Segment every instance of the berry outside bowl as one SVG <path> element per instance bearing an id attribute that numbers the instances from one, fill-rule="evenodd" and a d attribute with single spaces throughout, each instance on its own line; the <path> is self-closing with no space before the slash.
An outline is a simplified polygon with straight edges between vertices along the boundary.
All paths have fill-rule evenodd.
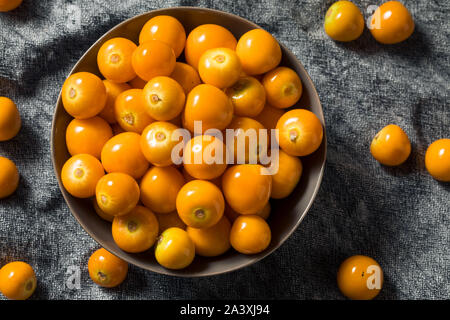
<path id="1" fill-rule="evenodd" d="M 77 199 L 68 194 L 61 182 L 61 170 L 65 162 L 70 156 L 67 150 L 65 140 L 65 132 L 71 118 L 64 109 L 60 95 L 57 102 L 53 119 L 51 142 L 53 165 L 61 191 L 73 215 L 88 234 L 103 247 L 112 253 L 132 264 L 151 271 L 163 274 L 185 277 L 196 277 L 216 275 L 236 270 L 250 265 L 264 258 L 276 250 L 298 227 L 311 206 L 319 189 L 324 171 L 326 156 L 326 134 L 319 149 L 310 156 L 302 158 L 303 172 L 301 179 L 297 187 L 288 198 L 271 202 L 272 206 L 272 211 L 268 221 L 272 231 L 272 241 L 268 248 L 261 253 L 254 255 L 242 255 L 231 249 L 226 254 L 213 258 L 204 258 L 197 256 L 190 266 L 182 270 L 173 270 L 165 269 L 156 262 L 153 249 L 139 254 L 132 254 L 122 251 L 113 240 L 111 232 L 111 224 L 101 219 L 95 212 L 90 199 Z M 72 70 L 70 74 L 82 71 L 90 72 L 101 76 L 97 66 L 97 53 L 101 45 L 106 41 L 115 37 L 126 37 L 138 44 L 139 29 L 151 18 L 158 15 L 169 15 L 175 17 L 184 25 L 187 34 L 195 27 L 204 24 L 218 24 L 230 30 L 237 39 L 246 32 L 259 26 L 241 17 L 224 12 L 209 9 L 186 7 L 176 7 L 156 10 L 136 16 L 117 25 L 95 42 L 79 60 Z M 292 52 L 280 43 L 283 57 L 280 65 L 292 68 L 299 74 L 303 84 L 303 94 L 301 99 L 293 108 L 305 108 L 315 113 L 325 127 L 321 104 L 313 83 L 303 66 L 297 59 Z"/>

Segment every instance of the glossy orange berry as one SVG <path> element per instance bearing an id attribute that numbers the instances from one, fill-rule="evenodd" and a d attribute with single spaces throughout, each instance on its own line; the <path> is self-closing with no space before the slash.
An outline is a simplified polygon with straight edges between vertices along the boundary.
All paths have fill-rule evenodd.
<path id="1" fill-rule="evenodd" d="M 7 299 L 14 300 L 25 300 L 29 298 L 34 292 L 37 285 L 37 281 L 35 273 L 32 267 L 28 264 L 24 262 L 20 261 L 17 261 L 6 264 L 0 270 L 0 291 Z"/>
<path id="2" fill-rule="evenodd" d="M 234 50 L 227 48 L 214 48 L 206 51 L 203 54 L 200 58 L 198 68 L 199 74 L 204 83 L 210 84 L 220 88 L 226 88 L 233 85 L 240 77 L 242 68 L 239 58 Z"/>
<path id="3" fill-rule="evenodd" d="M 186 229 L 186 225 L 185 224 L 180 218 L 177 211 L 172 211 L 174 212 L 166 213 L 155 213 L 156 216 L 159 224 L 159 232 L 160 234 L 166 230 L 167 229 L 172 227 L 176 227 L 184 230 Z"/>
<path id="4" fill-rule="evenodd" d="M 21 127 L 21 119 L 20 114 L 14 102 L 10 99 L 6 97 L 0 97 L 0 141 L 6 141 L 11 139 L 17 135 Z"/>
<path id="5" fill-rule="evenodd" d="M 6 158 L 0 156 L 0 199 L 5 198 L 13 194 L 16 190 L 18 186 L 19 182 L 19 173 L 17 168 L 13 161 Z"/>
<path id="6" fill-rule="evenodd" d="M 415 29 L 414 21 L 408 9 L 399 1 L 388 1 L 377 8 L 371 18 L 370 30 L 374 38 L 379 42 L 385 44 L 395 44 L 403 41 L 409 38 Z"/>
<path id="7" fill-rule="evenodd" d="M 140 44 L 134 52 L 132 58 L 132 65 L 135 71 L 140 78 L 146 81 L 148 81 L 157 76 L 169 76 L 173 71 L 175 67 L 176 59 L 173 49 L 165 43 L 157 40 L 150 40 Z"/>
<path id="8" fill-rule="evenodd" d="M 279 119 L 285 112 L 284 110 L 270 106 L 270 105 L 266 104 L 262 111 L 256 116 L 254 117 L 253 118 L 262 124 L 267 130 L 276 129 L 276 126 Z M 268 135 L 270 135 L 270 131 L 269 130 Z"/>
<path id="9" fill-rule="evenodd" d="M 352 41 L 360 37 L 364 29 L 364 18 L 360 10 L 356 5 L 349 1 L 336 1 L 327 11 L 324 25 L 325 31 L 330 38 L 337 41 L 347 42 Z"/>
<path id="10" fill-rule="evenodd" d="M 123 92 L 116 98 L 115 103 L 115 115 L 117 123 L 126 131 L 139 133 L 140 134 L 145 128 L 147 126 L 155 120 L 147 113 L 145 104 L 144 99 L 143 90 L 139 89 L 131 89 Z"/>
<path id="11" fill-rule="evenodd" d="M 88 263 L 88 269 L 90 277 L 92 281 L 100 286 L 110 288 L 115 287 L 121 284 L 125 279 L 127 275 L 128 271 L 128 263 L 112 254 L 104 249 L 102 248 L 95 251 L 90 257 Z"/>
<path id="12" fill-rule="evenodd" d="M 289 108 L 298 102 L 302 95 L 303 89 L 301 80 L 295 71 L 286 67 L 279 67 L 265 74 L 262 83 L 265 89 L 266 94 L 266 98 L 269 104 L 275 107 L 283 109 Z"/>
<path id="13" fill-rule="evenodd" d="M 114 216 L 120 216 L 128 213 L 135 208 L 139 200 L 140 192 L 137 182 L 129 175 L 122 173 L 110 173 L 100 179 L 97 184 L 95 192 L 97 203 L 100 209 L 106 214 Z"/>
<path id="14" fill-rule="evenodd" d="M 174 51 L 176 57 L 180 56 L 184 48 L 186 40 L 186 35 L 185 30 L 182 24 L 175 18 L 171 16 L 163 15 L 159 15 L 148 20 L 144 25 L 140 33 L 139 38 L 139 43 L 143 43 L 150 40 L 158 40 L 163 42 L 170 46 Z"/>
<path id="15" fill-rule="evenodd" d="M 255 214 L 263 210 L 269 199 L 272 187 L 272 178 L 266 168 L 260 165 L 254 164 L 242 164 L 230 167 L 225 172 L 222 178 L 222 189 L 227 203 L 236 211 L 241 214 Z"/>
<path id="16" fill-rule="evenodd" d="M 116 83 L 123 83 L 134 79 L 136 75 L 132 65 L 132 56 L 134 51 L 138 46 L 130 40 L 125 38 L 117 37 L 106 41 L 100 48 L 98 52 L 97 59 L 98 66 L 100 71 L 105 78 Z"/>
<path id="17" fill-rule="evenodd" d="M 399 126 L 390 124 L 377 133 L 373 139 L 370 148 L 371 153 L 374 158 L 383 165 L 392 166 L 396 166 L 401 164 L 407 160 L 411 152 L 411 144 L 407 135 Z"/>
<path id="18" fill-rule="evenodd" d="M 113 215 L 108 214 L 101 209 L 100 208 L 98 205 L 96 198 L 93 198 L 93 203 L 94 209 L 98 216 L 102 219 L 106 221 L 111 222 L 113 221 L 114 217 Z"/>
<path id="19" fill-rule="evenodd" d="M 0 0 L 0 12 L 7 12 L 16 9 L 22 2 L 22 0 Z"/>
<path id="20" fill-rule="evenodd" d="M 271 241 L 271 231 L 269 226 L 265 220 L 259 216 L 255 215 L 241 215 L 233 223 L 230 233 L 230 242 L 233 248 L 237 251 L 244 254 L 255 254 L 264 251 L 269 245 Z"/>
<path id="21" fill-rule="evenodd" d="M 87 154 L 79 154 L 72 157 L 66 161 L 62 169 L 61 178 L 63 184 L 68 193 L 77 198 L 88 198 L 95 195 L 95 189 L 98 182 L 105 174 L 102 165 L 98 159 L 91 155 Z"/>
<path id="22" fill-rule="evenodd" d="M 137 180 L 144 175 L 150 165 L 142 153 L 140 146 L 140 141 L 141 137 L 139 134 L 132 132 L 124 132 L 126 133 L 121 133 L 111 138 L 103 147 L 101 155 L 101 160 L 106 172 L 110 173 L 115 172 L 120 172 L 128 174 Z"/>
<path id="23" fill-rule="evenodd" d="M 278 161 L 278 168 L 272 176 L 272 185 L 271 198 L 278 199 L 285 198 L 290 195 L 297 185 L 300 179 L 302 174 L 303 168 L 301 160 L 297 157 L 289 155 L 282 150 L 279 150 L 278 157 L 272 161 Z"/>
<path id="24" fill-rule="evenodd" d="M 185 50 L 186 62 L 197 70 L 200 58 L 204 52 L 210 49 L 222 47 L 235 50 L 237 42 L 236 39 L 230 31 L 223 27 L 215 24 L 205 24 L 197 27 L 190 32 L 187 38 Z"/>
<path id="25" fill-rule="evenodd" d="M 156 216 L 148 209 L 142 206 L 136 206 L 132 211 L 125 215 L 117 216 L 114 219 L 112 226 L 112 232 L 113 238 L 118 247 L 127 252 L 136 253 L 143 252 L 149 249 L 156 241 L 158 235 L 159 225 Z"/>
<path id="26" fill-rule="evenodd" d="M 276 129 L 279 129 L 279 135 L 278 142 L 281 148 L 288 154 L 294 156 L 305 156 L 310 154 L 317 150 L 321 144 L 323 137 L 323 128 L 321 122 L 315 114 L 305 109 L 293 109 L 283 114 L 278 121 Z"/>
<path id="27" fill-rule="evenodd" d="M 184 113 L 184 127 L 194 133 L 194 121 L 201 121 L 201 125 L 202 133 L 209 129 L 213 129 L 224 130 L 231 122 L 233 115 L 233 106 L 227 95 L 221 90 L 209 84 L 201 84 L 191 90 L 187 97 Z"/>
<path id="28" fill-rule="evenodd" d="M 281 54 L 281 49 L 277 41 L 271 34 L 264 30 L 260 29 L 253 29 L 242 35 L 237 44 L 236 48 L 236 52 L 240 59 L 243 71 L 248 75 L 257 75 L 262 74 L 277 67 L 281 60 L 282 52 Z"/>
<path id="29" fill-rule="evenodd" d="M 186 96 L 195 86 L 201 84 L 201 80 L 197 70 L 190 65 L 185 63 L 180 62 L 176 62 L 175 68 L 170 77 L 179 83 L 183 89 Z"/>
<path id="30" fill-rule="evenodd" d="M 192 181 L 192 180 L 196 180 L 198 179 L 190 175 L 184 167 L 182 169 L 182 173 L 185 179 L 186 183 Z M 221 188 L 221 183 L 222 177 L 220 176 L 217 177 L 212 179 L 206 179 L 216 185 L 220 190 Z"/>
<path id="31" fill-rule="evenodd" d="M 132 88 L 139 89 L 143 89 L 147 83 L 148 81 L 142 79 L 138 76 L 135 77 L 135 78 L 128 82 L 128 83 Z"/>
<path id="32" fill-rule="evenodd" d="M 234 107 L 234 114 L 238 116 L 249 117 L 254 117 L 261 113 L 265 105 L 266 100 L 266 96 L 265 91 L 263 86 L 255 77 L 245 76 L 240 78 L 230 87 L 225 90 L 225 92 L 231 100 Z"/>
<path id="33" fill-rule="evenodd" d="M 64 108 L 72 117 L 79 119 L 85 119 L 93 117 L 100 113 L 106 105 L 107 95 L 105 85 L 99 77 L 89 72 L 80 72 L 73 74 L 67 78 L 63 85 L 61 94 Z"/>
<path id="34" fill-rule="evenodd" d="M 222 217 L 219 222 L 212 226 L 208 228 L 198 229 L 199 228 L 187 227 L 186 231 L 193 242 L 195 246 L 195 254 L 206 257 L 211 257 L 218 256 L 226 252 L 230 247 L 230 235 L 231 225 L 226 217 Z"/>
<path id="35" fill-rule="evenodd" d="M 146 111 L 153 119 L 160 121 L 165 121 L 173 119 L 181 113 L 183 109 L 185 101 L 185 96 L 183 88 L 173 79 L 169 77 L 161 76 L 159 77 L 155 77 L 149 81 L 143 90 L 144 100 Z"/>
<path id="36" fill-rule="evenodd" d="M 102 149 L 106 143 L 114 135 L 110 126 L 104 119 L 97 116 L 89 119 L 73 119 L 66 128 L 66 145 L 68 150 L 71 155 L 84 154 L 89 154 L 99 159 L 100 159 Z"/>
<path id="37" fill-rule="evenodd" d="M 117 122 L 115 114 L 115 101 L 118 96 L 123 92 L 127 90 L 131 89 L 131 86 L 125 83 L 115 83 L 111 81 L 107 80 L 103 80 L 106 89 L 107 95 L 107 100 L 104 109 L 97 115 L 107 121 L 109 124 L 113 124 Z"/>
<path id="38" fill-rule="evenodd" d="M 450 182 L 450 139 L 439 139 L 441 140 L 434 141 L 428 148 L 426 152 L 425 159 L 425 164 L 428 171 L 435 179 L 441 181 L 446 182 Z"/>
<path id="39" fill-rule="evenodd" d="M 151 167 L 142 179 L 140 184 L 141 194 L 141 201 L 143 204 L 154 212 L 159 213 L 169 213 L 176 210 L 176 198 L 179 191 L 185 183 L 184 179 L 181 173 L 175 168 L 171 166 L 165 167 Z"/>
<path id="40" fill-rule="evenodd" d="M 383 273 L 379 264 L 373 259 L 369 257 L 360 255 L 356 255 L 345 260 L 340 267 L 337 276 L 337 280 L 338 286 L 343 295 L 354 300 L 371 300 L 379 294 L 383 284 Z"/>
<path id="41" fill-rule="evenodd" d="M 193 242 L 186 231 L 180 228 L 172 227 L 173 228 L 166 229 L 160 236 L 155 249 L 155 257 L 159 264 L 168 269 L 183 269 L 191 264 L 195 256 L 195 246 Z"/>

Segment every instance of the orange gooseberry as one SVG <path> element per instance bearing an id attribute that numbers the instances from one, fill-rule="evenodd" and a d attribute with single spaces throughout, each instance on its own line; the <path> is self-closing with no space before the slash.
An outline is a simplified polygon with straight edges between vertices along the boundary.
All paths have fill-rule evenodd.
<path id="1" fill-rule="evenodd" d="M 282 150 L 278 150 L 278 157 L 271 161 L 278 161 L 278 167 L 276 171 L 272 176 L 272 185 L 271 198 L 277 199 L 281 199 L 289 196 L 297 185 L 301 177 L 303 168 L 301 161 L 298 157 L 288 155 L 287 153 Z"/>
<path id="2" fill-rule="evenodd" d="M 141 43 L 133 53 L 132 58 L 132 66 L 139 77 L 144 80 L 148 81 L 157 76 L 169 76 L 173 71 L 175 67 L 176 59 L 173 49 L 165 43 L 157 40 L 151 40 Z"/>
<path id="3" fill-rule="evenodd" d="M 68 193 L 77 198 L 88 198 L 94 196 L 97 183 L 105 174 L 103 167 L 99 160 L 90 154 L 79 154 L 72 157 L 66 161 L 62 169 L 61 178 L 63 184 Z"/>
<path id="4" fill-rule="evenodd" d="M 14 300 L 25 300 L 29 298 L 34 292 L 37 285 L 37 281 L 35 273 L 32 267 L 28 264 L 24 262 L 20 261 L 14 261 L 16 262 L 11 262 L 3 266 L 0 270 L 0 291 L 7 299 Z"/>
<path id="5" fill-rule="evenodd" d="M 236 52 L 241 62 L 243 71 L 248 75 L 259 75 L 275 68 L 280 63 L 282 54 L 280 46 L 275 38 L 268 32 L 262 29 L 253 29 L 242 35 L 237 44 L 236 48 Z"/>
<path id="6" fill-rule="evenodd" d="M 223 91 L 209 84 L 200 84 L 191 90 L 187 97 L 185 108 L 183 114 L 184 117 L 183 126 L 192 132 L 194 132 L 194 121 L 201 121 L 201 125 L 202 133 L 209 129 L 213 129 L 224 130 L 231 122 L 233 115 L 233 106 L 229 98 Z"/>
<path id="7" fill-rule="evenodd" d="M 239 58 L 234 50 L 227 48 L 215 48 L 205 51 L 201 56 L 199 61 L 198 70 L 200 77 L 204 83 L 210 84 L 222 89 L 233 85 L 240 77 L 242 68 Z"/>
<path id="8" fill-rule="evenodd" d="M 103 248 L 102 248 L 95 251 L 90 257 L 88 261 L 88 269 L 90 277 L 92 281 L 100 286 L 104 287 L 109 288 L 115 287 L 121 284 L 125 279 L 127 275 L 128 271 L 128 263 L 112 254 Z"/>
<path id="9" fill-rule="evenodd" d="M 225 209 L 224 215 L 232 222 L 234 222 L 241 214 L 232 209 L 228 204 L 226 204 Z M 270 215 L 271 211 L 271 206 L 270 202 L 267 202 L 267 203 L 262 210 L 254 214 L 257 215 L 266 220 L 267 220 Z"/>
<path id="10" fill-rule="evenodd" d="M 14 102 L 10 99 L 6 97 L 0 97 L 0 141 L 6 141 L 11 139 L 17 135 L 21 127 L 21 119 L 20 114 Z"/>
<path id="11" fill-rule="evenodd" d="M 142 152 L 140 146 L 140 141 L 141 137 L 139 134 L 132 132 L 124 132 L 112 137 L 104 146 L 101 153 L 101 160 L 106 172 L 110 173 L 115 172 L 120 172 L 128 174 L 137 179 L 143 176 L 149 167 L 149 164 Z"/>
<path id="12" fill-rule="evenodd" d="M 225 92 L 231 100 L 234 107 L 234 114 L 238 116 L 249 117 L 254 117 L 261 113 L 265 105 L 266 100 L 266 96 L 265 91 L 263 86 L 256 78 L 249 76 L 245 76 L 240 78 L 230 87 L 225 90 Z"/>
<path id="13" fill-rule="evenodd" d="M 173 227 L 165 230 L 160 236 L 155 249 L 155 257 L 159 264 L 168 269 L 183 269 L 191 264 L 195 256 L 195 246 L 193 242 L 186 231 L 177 227 Z"/>
<path id="14" fill-rule="evenodd" d="M 346 259 L 339 268 L 337 276 L 337 283 L 340 290 L 344 296 L 354 300 L 370 300 L 377 296 L 381 289 L 383 284 L 383 273 L 379 264 L 373 259 L 369 257 L 360 255 L 356 255 Z"/>
<path id="15" fill-rule="evenodd" d="M 233 223 L 230 233 L 230 242 L 232 247 L 237 251 L 244 254 L 255 254 L 264 251 L 269 245 L 271 241 L 271 231 L 269 226 L 265 220 L 259 216 L 255 215 L 241 215 Z"/>
<path id="16" fill-rule="evenodd" d="M 450 139 L 441 139 L 433 142 L 428 148 L 426 152 L 425 158 L 425 162 L 426 168 L 431 175 L 437 180 L 445 182 L 450 182 Z"/>
<path id="17" fill-rule="evenodd" d="M 328 36 L 334 40 L 338 41 L 347 42 L 352 41 L 360 37 L 364 29 L 364 18 L 360 10 L 356 5 L 349 1 L 338 1 L 331 5 L 327 12 L 325 17 L 324 28 Z"/>
<path id="18" fill-rule="evenodd" d="M 279 67 L 265 74 L 262 83 L 265 90 L 268 103 L 274 107 L 284 109 L 292 106 L 299 101 L 302 95 L 303 89 L 301 80 L 295 71 L 286 67 Z"/>
<path id="19" fill-rule="evenodd" d="M 111 81 L 107 80 L 103 80 L 106 89 L 107 95 L 107 100 L 104 109 L 97 115 L 107 121 L 109 124 L 113 124 L 117 122 L 115 114 L 115 101 L 118 96 L 123 92 L 127 90 L 131 89 L 131 86 L 125 83 L 115 83 Z"/>
<path id="20" fill-rule="evenodd" d="M 208 228 L 198 229 L 199 228 L 187 227 L 186 231 L 193 242 L 195 246 L 195 254 L 206 257 L 211 257 L 218 256 L 226 252 L 230 247 L 230 236 L 231 224 L 225 216 L 220 219 L 218 223 Z"/>
<path id="21" fill-rule="evenodd" d="M 114 218 L 112 226 L 112 235 L 114 240 L 118 247 L 127 252 L 136 253 L 142 252 L 148 250 L 156 241 L 158 234 L 159 226 L 157 218 L 148 208 L 137 205 L 132 211 L 125 215 L 117 216 Z"/>
<path id="22" fill-rule="evenodd" d="M 270 105 L 266 104 L 262 111 L 256 116 L 252 117 L 259 122 L 268 130 L 276 129 L 276 126 L 278 121 L 281 116 L 285 113 L 284 110 L 270 106 Z M 270 131 L 268 131 L 268 135 L 270 136 Z"/>
<path id="23" fill-rule="evenodd" d="M 0 0 L 0 12 L 7 12 L 16 9 L 22 2 L 22 0 Z"/>
<path id="24" fill-rule="evenodd" d="M 131 87 L 137 89 L 142 89 L 144 88 L 148 81 L 142 79 L 138 76 L 135 77 L 135 78 L 128 82 Z"/>
<path id="25" fill-rule="evenodd" d="M 163 42 L 170 46 L 174 51 L 176 57 L 180 56 L 184 48 L 186 40 L 186 35 L 185 30 L 182 24 L 175 18 L 171 16 L 165 15 L 160 15 L 152 18 L 145 23 L 140 33 L 139 38 L 139 43 L 143 43 L 150 40 L 158 40 Z"/>
<path id="26" fill-rule="evenodd" d="M 69 152 L 72 156 L 79 154 L 89 154 L 99 159 L 100 159 L 102 149 L 107 141 L 114 135 L 109 124 L 103 119 L 97 116 L 87 119 L 73 119 L 66 128 L 66 145 Z"/>
<path id="27" fill-rule="evenodd" d="M 396 166 L 405 162 L 411 153 L 411 144 L 407 135 L 398 125 L 390 124 L 378 132 L 373 139 L 370 148 L 371 153 L 374 158 L 383 165 L 392 166 Z"/>
<path id="28" fill-rule="evenodd" d="M 184 230 L 186 229 L 186 225 L 185 224 L 180 218 L 177 211 L 172 211 L 174 212 L 166 213 L 155 213 L 157 219 L 159 224 L 159 232 L 160 234 L 166 230 L 167 229 L 172 227 L 176 227 L 180 228 Z"/>
<path id="29" fill-rule="evenodd" d="M 293 109 L 283 114 L 278 121 L 276 127 L 279 131 L 278 143 L 283 150 L 288 154 L 294 156 L 305 156 L 310 154 L 317 150 L 321 144 L 323 137 L 323 128 L 321 122 L 315 114 L 305 109 Z"/>
<path id="30" fill-rule="evenodd" d="M 105 214 L 116 216 L 125 215 L 135 208 L 139 200 L 140 194 L 140 190 L 136 181 L 128 174 L 116 172 L 118 173 L 109 173 L 102 177 L 98 182 L 96 186 L 95 193 L 98 206 Z"/>
<path id="31" fill-rule="evenodd" d="M 247 215 L 250 214 L 255 214 L 263 210 L 270 197 L 272 186 L 272 178 L 266 168 L 260 165 L 254 164 L 243 164 L 230 167 L 225 172 L 222 178 L 222 189 L 228 204 L 238 213 Z"/>
<path id="32" fill-rule="evenodd" d="M 132 65 L 132 56 L 134 51 L 137 47 L 135 43 L 128 39 L 120 37 L 116 37 L 108 40 L 102 44 L 98 52 L 97 59 L 98 66 L 101 73 L 108 80 L 118 83 L 123 83 L 134 79 L 136 75 Z"/>
<path id="33" fill-rule="evenodd" d="M 150 117 L 146 110 L 144 99 L 143 90 L 141 89 L 130 89 L 123 92 L 116 98 L 115 103 L 115 114 L 117 123 L 126 131 L 140 133 L 144 130 L 144 128 L 154 121 L 154 119 Z"/>
<path id="34" fill-rule="evenodd" d="M 185 183 L 184 179 L 181 173 L 175 168 L 171 166 L 164 167 L 153 167 L 149 169 L 140 182 L 141 196 L 141 201 L 143 204 L 154 212 L 159 213 L 169 213 L 176 210 L 176 198 L 179 191 Z"/>
<path id="35" fill-rule="evenodd" d="M 235 50 L 237 42 L 235 37 L 230 31 L 223 27 L 215 24 L 204 24 L 197 27 L 190 32 L 187 38 L 185 50 L 185 57 L 188 64 L 197 69 L 198 69 L 199 60 L 203 53 L 209 49 L 223 47 Z"/>
<path id="36" fill-rule="evenodd" d="M 102 210 L 98 205 L 96 198 L 93 198 L 93 203 L 94 209 L 98 216 L 102 219 L 109 222 L 112 222 L 114 218 L 114 216 L 107 213 Z"/>
<path id="37" fill-rule="evenodd" d="M 72 117 L 79 119 L 86 119 L 95 116 L 101 112 L 106 105 L 107 95 L 105 85 L 99 77 L 89 72 L 80 72 L 73 74 L 67 78 L 63 85 L 61 95 L 64 108 Z"/>
<path id="38" fill-rule="evenodd" d="M 180 84 L 170 77 L 162 76 L 158 76 L 150 80 L 143 89 L 144 102 L 147 113 L 154 119 L 160 121 L 165 121 L 173 119 L 181 113 L 183 109 L 186 97 L 183 89 Z"/>
<path id="39" fill-rule="evenodd" d="M 194 177 L 189 174 L 185 168 L 184 166 L 182 169 L 182 173 L 185 179 L 186 183 L 192 181 L 192 180 L 196 180 L 198 179 Z M 221 188 L 221 180 L 222 180 L 221 176 L 218 176 L 218 177 L 211 179 L 206 179 L 216 185 L 220 190 Z"/>
<path id="40" fill-rule="evenodd" d="M 19 173 L 17 168 L 14 162 L 4 157 L 0 157 L 0 199 L 6 198 L 15 192 L 18 186 L 19 182 Z"/>
<path id="41" fill-rule="evenodd" d="M 201 84 L 201 80 L 197 70 L 190 65 L 185 63 L 180 62 L 176 62 L 174 70 L 170 76 L 180 84 L 184 91 L 186 96 L 195 86 Z"/>
<path id="42" fill-rule="evenodd" d="M 379 42 L 385 44 L 395 44 L 403 41 L 409 38 L 415 29 L 414 21 L 408 9 L 399 1 L 387 1 L 377 8 L 371 18 L 370 29 L 372 36 Z"/>

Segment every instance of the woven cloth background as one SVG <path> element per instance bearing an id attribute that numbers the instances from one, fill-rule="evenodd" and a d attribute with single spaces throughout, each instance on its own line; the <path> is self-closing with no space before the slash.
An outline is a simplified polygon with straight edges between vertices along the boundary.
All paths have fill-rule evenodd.
<path id="1" fill-rule="evenodd" d="M 401 45 L 385 46 L 377 43 L 366 29 L 360 40 L 347 44 L 339 44 L 328 39 L 323 30 L 323 17 L 332 1 L 232 1 L 152 1 L 148 0 L 106 1 L 25 0 L 14 12 L 0 14 L 0 94 L 11 98 L 17 103 L 23 119 L 23 128 L 15 139 L 0 144 L 0 154 L 15 160 L 21 174 L 20 187 L 14 195 L 0 202 L 0 264 L 15 260 L 25 260 L 35 268 L 39 283 L 34 299 L 238 299 L 244 298 L 287 299 L 343 299 L 336 285 L 336 273 L 340 263 L 350 255 L 364 254 L 375 258 L 384 270 L 385 282 L 379 299 L 450 299 L 450 186 L 433 180 L 424 169 L 424 151 L 433 140 L 450 136 L 450 1 L 403 0 L 414 16 L 416 29 L 412 37 Z M 102 289 L 92 283 L 87 272 L 87 259 L 98 246 L 72 217 L 59 191 L 50 158 L 50 129 L 55 103 L 64 79 L 74 64 L 96 39 L 121 21 L 152 9 L 180 5 L 209 7 L 237 14 L 264 27 L 290 48 L 303 63 L 315 84 L 323 105 L 328 139 L 328 160 L 323 182 L 315 203 L 299 228 L 279 250 L 259 263 L 245 269 L 221 276 L 197 279 L 180 279 L 151 273 L 131 266 L 128 278 L 118 289 Z M 407 163 L 398 168 L 384 168 L 374 161 L 369 152 L 370 141 L 377 131 L 389 123 L 396 123 L 406 131 L 413 143 L 413 152 Z M 66 286 L 67 270 L 72 266 L 81 268 L 81 289 L 70 289 Z M 367 18 L 367 7 L 383 1 L 357 1 Z"/>

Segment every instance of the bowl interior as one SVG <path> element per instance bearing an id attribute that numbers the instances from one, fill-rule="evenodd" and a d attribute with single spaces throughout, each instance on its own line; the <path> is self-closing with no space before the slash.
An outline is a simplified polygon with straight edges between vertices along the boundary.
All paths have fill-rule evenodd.
<path id="1" fill-rule="evenodd" d="M 60 174 L 63 165 L 70 156 L 67 150 L 65 142 L 65 130 L 72 118 L 64 111 L 60 95 L 57 103 L 54 115 L 52 133 L 52 154 L 54 169 L 57 176 L 61 191 L 73 215 L 87 232 L 103 247 L 125 260 L 142 268 L 160 273 L 179 276 L 206 276 L 224 273 L 249 265 L 268 255 L 281 245 L 298 226 L 310 207 L 319 188 L 324 169 L 326 154 L 326 134 L 320 148 L 310 156 L 302 158 L 303 168 L 303 174 L 299 184 L 291 195 L 285 199 L 272 202 L 272 211 L 269 221 L 272 232 L 272 241 L 270 245 L 264 252 L 254 255 L 243 255 L 237 253 L 232 249 L 222 256 L 211 258 L 196 257 L 194 261 L 188 268 L 181 270 L 169 270 L 162 267 L 156 262 L 152 249 L 144 253 L 138 254 L 129 254 L 119 249 L 112 239 L 111 230 L 111 224 L 98 217 L 93 208 L 91 200 L 84 200 L 75 198 L 68 194 L 62 186 Z M 258 26 L 240 17 L 223 12 L 208 9 L 181 7 L 153 11 L 137 16 L 122 23 L 113 28 L 96 42 L 83 56 L 74 67 L 70 74 L 82 71 L 91 72 L 100 76 L 96 59 L 98 50 L 103 43 L 109 39 L 116 37 L 125 37 L 137 43 L 140 29 L 152 17 L 163 14 L 174 16 L 184 25 L 187 34 L 198 25 L 210 23 L 221 25 L 230 30 L 237 39 L 244 33 Z M 302 65 L 288 49 L 281 45 L 283 56 L 281 64 L 295 70 L 299 75 L 303 84 L 303 94 L 301 99 L 293 108 L 305 108 L 315 113 L 324 125 L 324 120 L 321 105 L 313 83 Z"/>

